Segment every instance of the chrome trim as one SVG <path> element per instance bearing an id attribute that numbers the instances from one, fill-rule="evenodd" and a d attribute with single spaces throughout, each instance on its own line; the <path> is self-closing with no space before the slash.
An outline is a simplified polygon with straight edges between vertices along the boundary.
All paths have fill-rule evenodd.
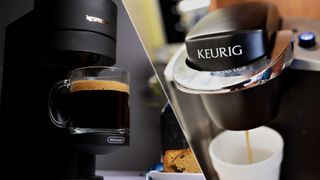
<path id="1" fill-rule="evenodd" d="M 173 78 L 177 88 L 184 92 L 194 94 L 213 94 L 234 92 L 254 87 L 265 83 L 277 77 L 284 69 L 290 65 L 293 59 L 293 49 L 291 40 L 293 36 L 292 32 L 288 30 L 277 31 L 275 42 L 275 45 L 270 55 L 270 59 L 265 57 L 249 65 L 227 70 L 219 71 L 200 71 L 193 69 L 186 65 L 185 60 L 186 62 L 187 55 L 185 47 L 180 49 L 174 57 L 176 57 L 173 69 Z"/>

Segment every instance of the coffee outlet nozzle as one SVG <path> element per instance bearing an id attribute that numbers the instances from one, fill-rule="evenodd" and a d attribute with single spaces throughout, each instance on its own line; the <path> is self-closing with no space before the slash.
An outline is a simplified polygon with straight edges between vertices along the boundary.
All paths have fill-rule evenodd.
<path id="1" fill-rule="evenodd" d="M 269 123 L 276 116 L 280 102 L 280 92 L 279 76 L 284 69 L 290 65 L 293 59 L 293 49 L 291 40 L 293 35 L 291 31 L 285 30 L 280 30 L 281 26 L 281 20 L 276 8 L 272 4 L 256 3 L 243 3 L 217 10 L 209 14 L 198 22 L 185 38 L 185 47 L 180 51 L 181 55 L 176 61 L 173 68 L 173 77 L 175 84 L 179 90 L 187 93 L 200 95 L 206 110 L 214 123 L 221 128 L 231 130 L 245 130 L 255 128 Z"/>

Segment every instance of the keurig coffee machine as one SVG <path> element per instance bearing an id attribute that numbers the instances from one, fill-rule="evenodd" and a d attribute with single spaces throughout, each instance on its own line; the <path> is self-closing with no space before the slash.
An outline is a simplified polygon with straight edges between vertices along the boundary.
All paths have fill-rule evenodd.
<path id="1" fill-rule="evenodd" d="M 317 103 L 320 99 L 319 91 L 320 87 L 316 82 L 320 80 L 319 67 L 319 46 L 316 40 L 320 27 L 320 21 L 303 18 L 281 18 L 273 5 L 265 3 L 243 3 L 216 10 L 209 14 L 198 22 L 186 37 L 184 45 L 175 53 L 167 67 L 165 74 L 173 105 L 181 125 L 207 179 L 217 179 L 208 154 L 208 144 L 222 129 L 235 130 L 246 130 L 266 125 L 276 129 L 283 137 L 285 142 L 284 159 L 281 169 L 281 179 L 299 180 L 304 179 L 318 179 L 320 175 L 320 169 L 317 165 L 320 159 L 316 155 L 320 148 L 319 140 L 320 134 L 317 129 L 319 116 Z"/>
<path id="2" fill-rule="evenodd" d="M 108 66 L 114 65 L 116 61 L 116 46 L 117 6 L 110 0 L 36 0 L 32 11 L 10 24 L 6 29 L 3 82 L 2 83 L 0 122 L 0 179 L 16 179 L 20 178 L 66 180 L 100 180 L 104 178 L 95 175 L 95 155 L 110 153 L 119 148 L 129 145 L 129 128 L 128 89 L 129 74 L 124 70 Z M 110 110 L 111 114 L 107 114 Z"/>

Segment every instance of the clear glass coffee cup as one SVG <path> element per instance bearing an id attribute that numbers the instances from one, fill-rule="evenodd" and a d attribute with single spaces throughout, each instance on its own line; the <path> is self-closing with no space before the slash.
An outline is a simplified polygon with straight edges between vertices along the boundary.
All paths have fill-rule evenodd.
<path id="1" fill-rule="evenodd" d="M 55 84 L 51 91 L 49 96 L 48 107 L 49 116 L 54 125 L 60 128 L 65 128 L 69 129 L 71 134 L 95 133 L 99 132 L 122 133 L 129 133 L 130 120 L 129 105 L 129 86 L 130 76 L 128 71 L 119 68 L 102 66 L 95 66 L 93 67 L 86 67 L 73 70 L 66 79 Z"/>

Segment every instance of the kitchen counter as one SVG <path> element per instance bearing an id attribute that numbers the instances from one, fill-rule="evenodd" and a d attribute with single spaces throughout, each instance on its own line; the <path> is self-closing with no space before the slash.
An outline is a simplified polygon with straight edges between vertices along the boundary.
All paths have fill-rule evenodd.
<path id="1" fill-rule="evenodd" d="M 96 174 L 104 177 L 104 180 L 145 180 L 145 174 L 144 172 L 134 171 L 118 171 L 102 170 L 98 170 L 96 173 Z"/>

